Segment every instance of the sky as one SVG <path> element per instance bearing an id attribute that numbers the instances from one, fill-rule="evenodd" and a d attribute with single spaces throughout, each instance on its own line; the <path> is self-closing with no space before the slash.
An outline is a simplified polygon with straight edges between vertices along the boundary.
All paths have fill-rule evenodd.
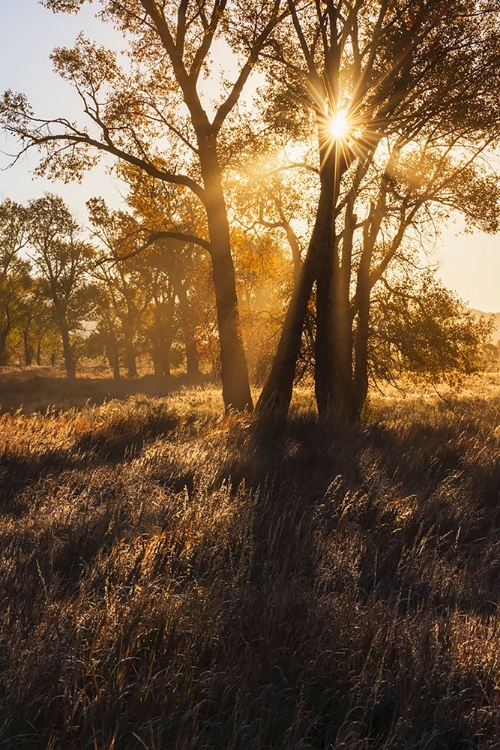
<path id="1" fill-rule="evenodd" d="M 0 0 L 0 17 L 2 21 L 0 52 L 0 93 L 7 89 L 26 93 L 38 115 L 46 116 L 70 115 L 79 111 L 79 101 L 70 86 L 53 73 L 49 55 L 54 46 L 71 46 L 80 30 L 84 29 L 87 36 L 109 46 L 115 46 L 120 42 L 116 31 L 94 18 L 98 3 L 85 4 L 79 15 L 55 14 L 38 4 L 37 0 Z M 441 263 L 438 273 L 444 283 L 472 307 L 487 312 L 500 312 L 500 235 L 488 236 L 483 233 L 463 234 L 459 219 L 444 230 L 437 251 L 438 258 Z M 85 201 L 92 196 L 103 195 L 111 206 L 118 207 L 122 201 L 120 183 L 107 173 L 104 165 L 99 166 L 84 178 L 81 184 L 64 185 L 41 178 L 33 178 L 30 172 L 36 165 L 36 155 L 23 157 L 13 168 L 6 169 L 10 158 L 0 152 L 0 200 L 8 197 L 23 203 L 50 190 L 61 194 L 81 221 L 85 220 Z M 0 151 L 14 151 L 15 145 L 0 134 Z"/>
<path id="2" fill-rule="evenodd" d="M 75 120 L 80 110 L 80 102 L 70 85 L 53 72 L 49 54 L 55 46 L 71 46 L 80 30 L 84 29 L 87 36 L 109 46 L 118 45 L 121 36 L 108 25 L 95 18 L 97 4 L 85 4 L 78 15 L 56 14 L 40 5 L 36 0 L 0 0 L 0 17 L 2 21 L 2 29 L 0 49 L 0 94 L 7 89 L 26 93 L 36 114 L 47 117 L 74 114 Z M 105 196 L 108 203 L 117 208 L 122 204 L 119 181 L 111 177 L 106 171 L 105 165 L 101 165 L 85 176 L 81 184 L 74 183 L 66 185 L 43 178 L 34 178 L 31 172 L 37 164 L 37 153 L 27 154 L 11 168 L 6 168 L 12 160 L 4 153 L 0 153 L 0 200 L 8 197 L 23 203 L 30 199 L 39 197 L 48 191 L 60 193 L 81 221 L 86 219 L 85 203 L 88 198 L 99 195 Z M 0 133 L 0 152 L 15 152 L 16 144 Z"/>

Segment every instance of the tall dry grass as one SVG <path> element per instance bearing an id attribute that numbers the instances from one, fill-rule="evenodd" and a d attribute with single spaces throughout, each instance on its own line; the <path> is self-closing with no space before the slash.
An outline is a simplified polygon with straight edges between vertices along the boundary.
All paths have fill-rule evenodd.
<path id="1" fill-rule="evenodd" d="M 316 425 L 313 414 L 299 401 L 286 432 L 257 433 L 250 419 L 222 418 L 220 396 L 208 390 L 196 390 L 161 399 L 140 397 L 66 411 L 1 416 L 0 617 L 0 748 L 94 748 L 259 749 L 388 748 L 428 750 L 500 747 L 500 623 L 498 615 L 500 558 L 500 394 L 482 383 L 461 398 L 385 398 L 372 401 L 368 427 L 329 433 Z"/>

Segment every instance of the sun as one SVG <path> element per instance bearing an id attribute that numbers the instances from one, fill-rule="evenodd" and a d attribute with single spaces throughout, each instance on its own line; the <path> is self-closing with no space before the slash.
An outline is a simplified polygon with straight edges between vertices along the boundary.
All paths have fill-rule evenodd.
<path id="1" fill-rule="evenodd" d="M 339 110 L 334 116 L 332 116 L 329 122 L 329 131 L 332 137 L 337 140 L 341 140 L 345 138 L 348 133 L 349 129 L 349 123 L 345 113 Z"/>

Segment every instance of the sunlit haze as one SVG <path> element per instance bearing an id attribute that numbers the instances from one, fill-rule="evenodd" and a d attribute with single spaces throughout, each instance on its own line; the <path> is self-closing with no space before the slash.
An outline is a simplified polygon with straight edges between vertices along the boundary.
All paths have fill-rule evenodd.
<path id="1" fill-rule="evenodd" d="M 94 18 L 96 5 L 84 5 L 79 15 L 55 14 L 39 5 L 36 0 L 16 0 L 16 2 L 4 2 L 2 8 L 3 42 L 0 48 L 0 88 L 2 92 L 10 88 L 27 94 L 36 112 L 44 116 L 56 116 L 62 114 L 75 119 L 79 116 L 79 99 L 68 84 L 62 81 L 52 72 L 49 54 L 54 45 L 70 46 L 82 28 L 89 37 L 109 46 L 116 46 L 121 40 L 117 32 Z M 458 225 L 449 227 L 443 232 L 441 245 L 438 249 L 438 256 L 441 261 L 440 275 L 443 281 L 473 307 L 486 311 L 500 311 L 500 237 L 476 233 L 464 235 Z M 0 171 L 0 200 L 9 197 L 21 203 L 49 191 L 59 192 L 81 219 L 85 218 L 85 200 L 95 195 L 103 195 L 111 206 L 119 206 L 122 202 L 120 182 L 107 173 L 105 162 L 87 175 L 81 184 L 66 185 L 31 176 L 30 172 L 36 165 L 36 153 L 22 158 L 10 169 Z M 339 112 L 331 122 L 331 135 L 339 140 L 345 137 L 348 123 L 344 113 Z M 5 152 L 14 152 L 17 146 L 0 135 L 0 149 Z M 10 160 L 3 154 L 0 158 L 1 167 L 6 167 Z M 226 65 L 226 60 L 221 60 L 220 66 Z"/>

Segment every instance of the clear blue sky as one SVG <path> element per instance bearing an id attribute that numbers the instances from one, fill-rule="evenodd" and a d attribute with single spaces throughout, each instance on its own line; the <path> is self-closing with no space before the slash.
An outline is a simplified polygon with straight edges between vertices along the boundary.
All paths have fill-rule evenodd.
<path id="1" fill-rule="evenodd" d="M 0 0 L 2 27 L 0 50 L 0 91 L 10 88 L 26 93 L 39 115 L 54 116 L 78 112 L 78 100 L 69 87 L 52 72 L 49 54 L 53 46 L 71 46 L 79 30 L 84 29 L 87 35 L 111 46 L 117 39 L 114 31 L 93 18 L 99 3 L 85 5 L 79 15 L 55 14 L 39 5 L 37 0 Z M 453 289 L 474 308 L 490 312 L 500 312 L 500 235 L 491 237 L 480 233 L 456 236 L 459 225 L 448 229 L 444 234 L 439 256 L 442 261 L 440 275 L 446 285 Z M 49 190 L 60 193 L 82 220 L 85 216 L 84 203 L 92 195 L 104 195 L 108 202 L 116 206 L 120 204 L 120 185 L 100 167 L 84 179 L 81 185 L 63 185 L 38 178 L 33 180 L 29 172 L 36 165 L 36 156 L 25 158 L 10 170 L 0 172 L 0 199 L 10 197 L 21 202 L 40 195 Z M 0 135 L 0 150 L 11 150 L 15 147 Z M 0 166 L 5 166 L 9 160 L 0 154 Z"/>

